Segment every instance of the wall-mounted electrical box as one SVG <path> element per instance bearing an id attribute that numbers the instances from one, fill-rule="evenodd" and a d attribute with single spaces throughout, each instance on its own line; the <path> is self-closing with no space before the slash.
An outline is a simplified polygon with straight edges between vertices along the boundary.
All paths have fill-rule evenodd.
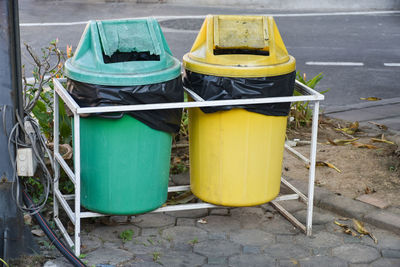
<path id="1" fill-rule="evenodd" d="M 33 176 L 36 170 L 37 164 L 37 163 L 33 155 L 33 151 L 32 148 L 21 148 L 17 150 L 17 160 L 16 158 L 17 166 L 17 172 L 18 176 Z"/>

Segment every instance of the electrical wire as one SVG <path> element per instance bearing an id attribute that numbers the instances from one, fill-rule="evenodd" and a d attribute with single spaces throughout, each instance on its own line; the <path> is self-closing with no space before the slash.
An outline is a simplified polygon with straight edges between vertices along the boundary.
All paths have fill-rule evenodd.
<path id="1" fill-rule="evenodd" d="M 45 205 L 48 199 L 50 192 L 50 187 L 52 184 L 52 175 L 44 160 L 45 156 L 49 159 L 51 168 L 54 169 L 54 163 L 50 151 L 47 146 L 47 139 L 41 134 L 40 127 L 35 119 L 26 114 L 23 120 L 19 117 L 17 111 L 17 122 L 11 129 L 8 140 L 8 149 L 11 162 L 13 169 L 13 176 L 15 181 L 12 185 L 12 195 L 19 209 L 31 215 L 35 214 L 41 210 Z M 20 147 L 27 148 L 31 148 L 33 153 L 34 160 L 38 163 L 38 167 L 42 170 L 43 175 L 38 179 L 34 177 L 30 177 L 43 186 L 43 193 L 39 198 L 36 205 L 28 207 L 24 206 L 21 199 L 21 181 L 27 186 L 26 179 L 19 177 L 17 173 L 16 153 Z"/>
<path id="2" fill-rule="evenodd" d="M 3 115 L 2 118 L 3 126 L 3 130 L 5 134 L 6 138 L 8 138 L 7 127 L 6 114 L 8 105 L 4 104 L 2 108 L 1 107 L 0 112 L 1 110 Z"/>
<path id="3" fill-rule="evenodd" d="M 10 133 L 6 135 L 8 138 L 8 149 L 9 155 L 13 169 L 14 182 L 12 184 L 12 195 L 19 209 L 35 218 L 35 219 L 49 239 L 71 264 L 77 267 L 86 267 L 86 265 L 76 256 L 67 247 L 57 236 L 43 217 L 40 212 L 46 204 L 50 193 L 51 185 L 53 185 L 54 161 L 47 145 L 47 140 L 42 134 L 38 123 L 35 118 L 27 114 L 22 120 L 18 115 L 18 109 L 16 113 L 17 122 L 11 129 Z M 28 184 L 25 177 L 18 176 L 16 155 L 19 148 L 31 148 L 33 153 L 33 157 L 42 171 L 39 179 L 32 177 L 26 177 L 36 179 L 43 187 L 43 192 L 38 201 L 34 202 L 31 197 L 27 194 L 26 190 Z M 48 168 L 44 159 L 47 157 L 50 163 L 51 171 Z M 0 257 L 0 262 L 4 263 L 6 267 L 10 266 Z M 25 189 L 22 188 L 24 183 Z"/>

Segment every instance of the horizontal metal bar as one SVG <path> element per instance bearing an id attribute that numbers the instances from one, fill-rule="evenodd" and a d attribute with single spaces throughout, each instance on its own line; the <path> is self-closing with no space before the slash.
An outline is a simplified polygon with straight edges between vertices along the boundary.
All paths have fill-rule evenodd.
<path id="1" fill-rule="evenodd" d="M 190 96 L 191 97 L 196 101 L 201 102 L 205 101 L 205 100 L 193 91 L 190 89 L 186 87 L 183 87 L 184 89 Z"/>
<path id="2" fill-rule="evenodd" d="M 276 197 L 273 201 L 280 201 L 291 200 L 295 200 L 299 198 L 299 195 L 297 194 L 286 194 L 288 195 L 284 195 Z"/>
<path id="3" fill-rule="evenodd" d="M 305 163 L 310 164 L 310 160 L 304 156 L 299 152 L 294 149 L 287 144 L 285 144 L 284 147 L 290 152 L 296 156 L 300 159 L 304 161 Z"/>
<path id="4" fill-rule="evenodd" d="M 60 81 L 60 79 L 53 79 L 54 89 L 64 102 L 75 115 L 76 112 L 79 108 L 79 106 L 75 101 L 65 89 L 62 85 Z"/>
<path id="5" fill-rule="evenodd" d="M 207 208 L 211 208 L 222 207 L 207 203 L 195 203 L 193 204 L 186 204 L 174 205 L 162 207 L 151 212 L 155 213 L 156 212 L 166 212 L 175 211 L 190 210 Z M 81 218 L 99 217 L 106 216 L 110 216 L 110 214 L 104 214 L 92 212 L 81 212 Z"/>
<path id="6" fill-rule="evenodd" d="M 206 101 L 189 89 L 188 92 L 193 98 L 200 102 L 185 102 L 163 103 L 132 105 L 111 106 L 103 107 L 90 107 L 80 108 L 79 106 L 60 83 L 60 79 L 54 79 L 54 86 L 55 90 L 60 96 L 71 110 L 74 114 L 76 111 L 78 114 L 106 112 L 117 112 L 141 110 L 171 109 L 178 108 L 210 107 L 211 106 L 237 105 L 254 104 L 279 103 L 303 101 L 316 101 L 325 99 L 323 95 L 303 84 L 296 81 L 296 84 L 311 94 L 310 95 L 278 97 L 260 98 L 244 99 L 222 100 Z"/>
<path id="7" fill-rule="evenodd" d="M 78 114 L 83 114 L 96 113 L 121 112 L 143 110 L 150 110 L 169 109 L 184 108 L 207 107 L 217 106 L 234 105 L 260 104 L 273 103 L 295 102 L 302 101 L 315 101 L 319 100 L 314 96 L 311 95 L 307 96 L 299 96 L 277 97 L 262 98 L 242 99 L 224 100 L 220 100 L 197 102 L 185 102 L 163 103 L 150 104 L 130 105 L 115 106 L 93 107 L 78 108 L 77 111 Z"/>
<path id="8" fill-rule="evenodd" d="M 183 186 L 174 186 L 168 187 L 168 192 L 177 192 L 190 190 L 190 185 L 185 185 Z"/>
<path id="9" fill-rule="evenodd" d="M 176 211 L 189 210 L 200 209 L 209 208 L 222 207 L 220 206 L 219 206 L 207 203 L 196 203 L 192 204 L 186 204 L 174 205 L 162 207 L 151 212 L 163 212 Z"/>
<path id="10" fill-rule="evenodd" d="M 151 212 L 159 212 L 176 211 L 187 210 L 198 209 L 209 208 L 222 207 L 207 203 L 196 203 L 194 204 L 189 204 L 173 205 L 160 208 Z M 100 217 L 105 216 L 109 216 L 109 214 L 103 214 L 92 212 L 81 212 L 81 218 Z M 296 194 L 292 194 L 290 195 L 286 195 L 278 197 L 273 201 L 277 201 L 290 200 L 297 199 L 300 197 Z M 184 191 L 191 188 L 190 187 L 190 186 L 177 186 L 173 187 L 169 187 L 167 192 L 171 192 Z"/>
<path id="11" fill-rule="evenodd" d="M 174 211 L 187 210 L 198 209 L 209 208 L 222 207 L 207 203 L 196 203 L 194 204 L 188 204 L 174 205 L 163 207 L 153 211 L 151 212 L 161 212 Z M 105 216 L 109 216 L 109 214 L 104 214 L 92 212 L 81 212 L 81 218 L 100 217 Z M 297 199 L 300 197 L 296 194 L 292 194 L 290 195 L 286 195 L 278 197 L 273 201 L 275 201 L 292 200 Z M 169 187 L 168 190 L 170 192 L 185 191 L 186 189 L 190 189 L 190 187 L 188 186 L 177 186 L 175 187 Z M 172 189 L 175 191 L 170 191 L 170 189 Z"/>
<path id="12" fill-rule="evenodd" d="M 69 235 L 66 229 L 62 223 L 59 219 L 60 218 L 54 218 L 54 220 L 56 224 L 60 230 L 64 238 L 67 242 L 70 247 L 72 247 L 74 246 L 74 242 L 73 241 Z"/>
<path id="13" fill-rule="evenodd" d="M 72 223 L 75 224 L 75 215 L 74 213 L 68 204 L 59 190 L 60 189 L 54 188 L 54 191 L 57 198 L 67 214 Z"/>
<path id="14" fill-rule="evenodd" d="M 295 85 L 300 87 L 310 94 L 316 96 L 318 101 L 319 99 L 320 101 L 325 99 L 325 96 L 313 89 L 297 80 L 295 80 Z"/>
<path id="15" fill-rule="evenodd" d="M 305 225 L 304 225 L 300 222 L 291 214 L 279 204 L 277 202 L 273 201 L 271 201 L 271 205 L 276 209 L 286 218 L 295 226 L 300 228 L 304 233 L 306 233 L 306 229 Z"/>
<path id="16" fill-rule="evenodd" d="M 306 196 L 300 191 L 286 180 L 285 178 L 281 177 L 281 182 L 294 192 L 306 203 L 308 203 L 308 197 Z"/>
<path id="17" fill-rule="evenodd" d="M 110 214 L 104 214 L 92 212 L 81 212 L 80 214 L 80 218 L 86 218 L 99 217 L 110 216 Z"/>
<path id="18" fill-rule="evenodd" d="M 69 194 L 67 195 L 62 195 L 65 200 L 74 200 L 75 199 L 75 195 L 73 194 Z"/>
<path id="19" fill-rule="evenodd" d="M 59 153 L 55 153 L 55 158 L 59 163 L 70 179 L 74 184 L 75 186 L 76 184 L 75 175 L 68 165 Z"/>

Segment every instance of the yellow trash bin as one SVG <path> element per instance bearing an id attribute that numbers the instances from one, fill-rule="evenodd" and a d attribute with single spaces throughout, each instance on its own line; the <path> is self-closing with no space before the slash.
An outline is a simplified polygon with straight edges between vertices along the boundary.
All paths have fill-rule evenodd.
<path id="1" fill-rule="evenodd" d="M 250 206 L 265 203 L 275 198 L 279 192 L 287 117 L 290 107 L 290 103 L 232 106 L 189 109 L 190 168 L 191 190 L 200 199 L 213 204 L 229 206 Z M 210 15 L 206 18 L 190 52 L 183 56 L 184 76 L 184 84 L 206 100 L 253 98 L 293 95 L 295 72 L 295 59 L 288 54 L 275 23 L 272 17 L 260 16 L 231 16 L 224 15 L 214 16 Z"/>

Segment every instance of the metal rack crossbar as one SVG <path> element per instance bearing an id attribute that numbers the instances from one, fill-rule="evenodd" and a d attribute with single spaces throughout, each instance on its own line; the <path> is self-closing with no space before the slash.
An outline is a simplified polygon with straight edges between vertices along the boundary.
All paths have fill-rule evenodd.
<path id="1" fill-rule="evenodd" d="M 54 220 L 69 245 L 74 248 L 75 255 L 79 256 L 81 244 L 80 236 L 81 218 L 97 217 L 110 215 L 85 211 L 81 211 L 81 202 L 80 195 L 81 191 L 80 140 L 80 115 L 82 114 L 147 110 L 205 107 L 232 105 L 278 103 L 304 101 L 314 102 L 313 108 L 312 129 L 310 152 L 310 159 L 308 159 L 292 148 L 285 144 L 286 149 L 295 154 L 310 165 L 309 171 L 308 192 L 307 196 L 302 193 L 295 187 L 282 177 L 280 182 L 293 191 L 294 194 L 281 195 L 270 202 L 278 211 L 292 223 L 304 231 L 308 237 L 312 235 L 312 221 L 316 155 L 319 107 L 319 102 L 323 100 L 325 96 L 297 81 L 294 89 L 302 95 L 298 96 L 277 97 L 261 98 L 206 101 L 190 90 L 185 88 L 186 92 L 196 101 L 192 102 L 161 103 L 151 104 L 129 105 L 98 107 L 80 107 L 69 94 L 61 83 L 66 83 L 66 79 L 61 79 L 57 78 L 53 79 L 55 92 L 54 97 L 54 158 L 55 166 L 54 189 Z M 71 169 L 65 161 L 59 151 L 59 96 L 72 112 L 74 119 L 74 125 L 73 130 L 74 138 L 73 143 L 74 165 L 74 170 Z M 301 223 L 278 203 L 279 201 L 301 199 L 307 206 L 307 216 L 306 225 Z M 162 207 L 151 212 L 161 212 L 221 207 L 212 204 L 204 203 L 184 204 Z M 69 178 L 73 182 L 75 189 L 75 193 L 71 195 L 63 195 L 59 188 L 60 167 L 64 170 Z M 71 221 L 74 225 L 74 241 L 69 235 L 65 227 L 59 218 L 59 212 L 60 206 L 66 213 Z M 185 191 L 190 189 L 190 185 L 184 186 L 173 186 L 168 188 L 168 192 L 172 192 Z M 67 202 L 73 200 L 73 208 Z"/>

